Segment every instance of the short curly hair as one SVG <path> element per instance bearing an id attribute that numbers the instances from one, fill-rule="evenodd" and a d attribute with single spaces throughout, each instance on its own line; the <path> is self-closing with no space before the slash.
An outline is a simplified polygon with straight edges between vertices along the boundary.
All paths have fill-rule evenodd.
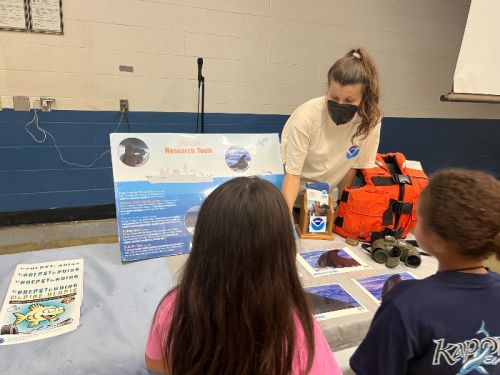
<path id="1" fill-rule="evenodd" d="M 432 176 L 428 186 L 422 193 L 420 198 L 419 207 L 425 229 L 432 231 L 450 244 L 461 256 L 477 259 L 483 259 L 494 253 L 500 260 L 500 181 L 488 174 L 483 172 L 460 169 L 441 170 Z"/>

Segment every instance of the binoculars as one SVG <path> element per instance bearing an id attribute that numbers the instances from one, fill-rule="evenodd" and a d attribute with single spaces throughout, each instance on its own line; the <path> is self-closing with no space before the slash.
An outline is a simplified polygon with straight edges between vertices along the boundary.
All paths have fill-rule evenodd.
<path id="1" fill-rule="evenodd" d="M 378 263 L 384 263 L 389 268 L 396 267 L 400 261 L 404 262 L 408 267 L 415 268 L 421 265 L 421 261 L 420 252 L 413 246 L 403 240 L 399 240 L 391 236 L 385 236 L 384 238 L 376 240 L 371 244 L 371 255 L 373 260 Z"/>

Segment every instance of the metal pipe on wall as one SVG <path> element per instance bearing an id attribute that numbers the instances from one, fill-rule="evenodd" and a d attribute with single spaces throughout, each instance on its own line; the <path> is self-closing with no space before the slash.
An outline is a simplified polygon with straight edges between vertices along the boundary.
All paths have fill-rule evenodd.
<path id="1" fill-rule="evenodd" d="M 495 95 L 473 94 L 449 93 L 445 95 L 441 95 L 440 100 L 450 102 L 463 102 L 484 103 L 500 103 L 500 95 Z"/>

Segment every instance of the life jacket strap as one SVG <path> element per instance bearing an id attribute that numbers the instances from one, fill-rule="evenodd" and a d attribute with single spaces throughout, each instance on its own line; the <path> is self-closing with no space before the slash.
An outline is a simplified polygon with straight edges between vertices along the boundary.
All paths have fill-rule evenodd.
<path id="1" fill-rule="evenodd" d="M 387 176 L 375 176 L 371 177 L 371 179 L 372 183 L 376 186 L 389 186 L 401 184 L 412 184 L 411 179 L 408 175 L 400 174 L 393 174 L 391 177 Z"/>

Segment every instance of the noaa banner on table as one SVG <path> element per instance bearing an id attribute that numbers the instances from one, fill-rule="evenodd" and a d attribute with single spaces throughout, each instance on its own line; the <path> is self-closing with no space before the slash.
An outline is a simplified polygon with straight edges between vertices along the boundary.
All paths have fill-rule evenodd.
<path id="1" fill-rule="evenodd" d="M 201 203 L 217 186 L 234 177 L 258 175 L 280 187 L 283 177 L 283 167 L 281 163 L 278 134 L 220 134 L 114 133 L 110 137 L 121 259 L 127 261 L 187 253 L 190 249 L 196 220 Z"/>

